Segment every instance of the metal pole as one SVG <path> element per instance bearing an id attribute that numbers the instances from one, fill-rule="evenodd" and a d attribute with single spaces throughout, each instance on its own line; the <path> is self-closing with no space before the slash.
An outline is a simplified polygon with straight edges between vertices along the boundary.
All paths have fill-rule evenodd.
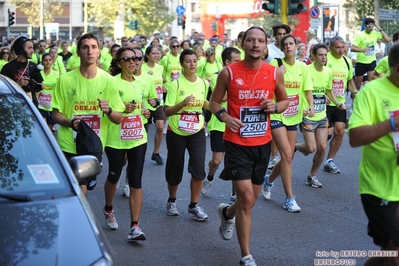
<path id="1" fill-rule="evenodd" d="M 69 39 L 72 41 L 73 40 L 72 35 L 72 0 L 70 0 L 69 17 Z"/>
<path id="2" fill-rule="evenodd" d="M 282 0 L 281 5 L 281 16 L 282 22 L 283 24 L 287 24 L 288 26 L 288 0 Z"/>
<path id="3" fill-rule="evenodd" d="M 40 26 L 39 32 L 39 36 L 40 40 L 43 40 L 43 33 L 44 31 L 43 32 L 44 25 L 43 27 L 44 11 L 44 6 L 43 8 L 44 3 L 42 2 L 45 0 L 40 0 L 40 17 L 39 28 Z"/>
<path id="4" fill-rule="evenodd" d="M 85 0 L 84 5 L 84 33 L 87 33 L 88 27 L 88 16 L 87 12 L 88 8 L 87 0 Z"/>
<path id="5" fill-rule="evenodd" d="M 10 13 L 10 9 L 8 9 L 8 13 L 7 28 L 7 39 L 9 39 L 10 35 L 10 28 L 9 23 Z"/>

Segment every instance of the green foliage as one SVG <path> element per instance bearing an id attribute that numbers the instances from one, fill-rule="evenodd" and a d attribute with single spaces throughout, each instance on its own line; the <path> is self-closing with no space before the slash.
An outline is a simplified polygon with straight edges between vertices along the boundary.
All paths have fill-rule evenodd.
<path id="1" fill-rule="evenodd" d="M 156 30 L 162 31 L 166 31 L 176 16 L 171 15 L 166 4 L 159 0 L 137 0 L 133 1 L 123 0 L 99 0 L 90 2 L 88 10 L 90 20 L 95 21 L 95 25 L 99 27 L 103 27 L 104 32 L 113 32 L 113 25 L 119 15 L 124 15 L 125 31 L 125 36 L 131 36 L 137 33 L 148 35 L 152 35 L 152 32 Z M 139 20 L 139 28 L 136 30 L 129 30 L 128 26 L 131 20 Z"/>
<path id="2" fill-rule="evenodd" d="M 258 16 L 260 17 L 255 18 L 251 17 L 247 18 L 248 20 L 248 25 L 251 26 L 255 26 L 262 27 L 268 33 L 272 34 L 272 27 L 277 24 L 282 22 L 281 21 L 281 15 L 279 14 L 269 14 L 265 12 L 263 12 Z M 297 16 L 288 16 L 288 24 L 291 28 L 292 29 L 299 23 L 297 18 L 295 17 Z"/>
<path id="3" fill-rule="evenodd" d="M 28 1 L 22 0 L 8 0 L 9 4 L 15 5 L 17 9 L 20 9 L 28 18 L 28 22 L 35 27 L 39 27 L 40 23 L 40 0 L 32 0 Z M 54 17 L 61 15 L 63 10 L 62 2 L 55 0 L 44 0 L 43 9 L 43 19 L 44 19 L 43 23 L 50 23 L 54 21 Z"/>
<path id="4" fill-rule="evenodd" d="M 350 13 L 355 14 L 355 19 L 351 21 L 347 21 L 348 28 L 353 28 L 355 32 L 359 30 L 361 26 L 364 17 L 370 17 L 375 18 L 378 11 L 375 8 L 374 4 L 374 0 L 347 0 L 343 7 L 349 10 Z M 398 22 L 394 21 L 390 21 L 380 20 L 380 26 L 384 28 L 384 29 L 390 37 L 394 31 L 399 30 L 399 26 Z M 399 10 L 399 1 L 385 0 L 376 0 L 379 1 L 380 8 L 396 10 Z"/>

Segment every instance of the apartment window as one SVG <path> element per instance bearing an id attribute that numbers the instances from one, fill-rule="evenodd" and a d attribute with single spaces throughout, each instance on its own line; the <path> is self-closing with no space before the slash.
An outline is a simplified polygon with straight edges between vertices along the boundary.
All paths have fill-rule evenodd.
<path id="1" fill-rule="evenodd" d="M 196 3 L 191 3 L 191 10 L 192 14 L 194 12 L 196 12 Z"/>

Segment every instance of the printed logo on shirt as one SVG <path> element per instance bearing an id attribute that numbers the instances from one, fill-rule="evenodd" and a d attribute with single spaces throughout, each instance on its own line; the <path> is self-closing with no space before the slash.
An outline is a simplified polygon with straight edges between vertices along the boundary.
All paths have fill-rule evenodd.
<path id="1" fill-rule="evenodd" d="M 124 96 L 124 92 L 120 90 L 119 91 L 119 96 L 122 98 Z"/>
<path id="2" fill-rule="evenodd" d="M 388 109 L 391 105 L 391 103 L 389 99 L 383 99 L 382 102 L 383 110 L 384 110 Z"/>
<path id="3" fill-rule="evenodd" d="M 185 95 L 185 93 L 182 89 L 181 91 L 180 89 L 179 96 L 181 96 Z"/>
<path id="4" fill-rule="evenodd" d="M 239 87 L 244 85 L 244 81 L 240 78 L 238 78 L 238 80 L 237 78 L 235 82 L 237 87 L 238 86 Z"/>
<path id="5" fill-rule="evenodd" d="M 72 88 L 74 89 L 71 89 L 71 93 L 70 94 L 73 99 L 76 95 L 76 89 Z"/>

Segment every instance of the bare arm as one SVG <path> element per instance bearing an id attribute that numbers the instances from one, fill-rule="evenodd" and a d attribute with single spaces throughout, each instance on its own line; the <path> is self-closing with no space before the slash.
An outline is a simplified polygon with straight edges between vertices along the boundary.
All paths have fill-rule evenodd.
<path id="1" fill-rule="evenodd" d="M 110 108 L 109 104 L 107 100 L 97 99 L 99 103 L 99 106 L 102 112 L 107 115 L 110 121 L 116 124 L 120 124 L 122 120 L 122 113 L 120 112 L 112 111 L 110 115 L 109 112 L 110 112 Z"/>
<path id="2" fill-rule="evenodd" d="M 67 118 L 64 114 L 60 113 L 58 109 L 54 108 L 53 107 L 52 116 L 53 120 L 58 124 L 65 127 L 71 127 L 71 120 Z M 76 122 L 76 127 L 74 128 L 77 128 L 77 123 L 78 125 L 79 121 L 75 121 L 74 126 Z"/>
<path id="3" fill-rule="evenodd" d="M 368 51 L 368 47 L 367 47 L 363 49 L 359 48 L 356 46 L 352 44 L 351 49 L 351 51 L 356 52 L 366 52 Z"/>
<path id="4" fill-rule="evenodd" d="M 189 95 L 191 96 L 188 96 L 182 101 L 173 106 L 165 106 L 165 114 L 166 116 L 170 116 L 176 114 L 183 108 L 189 104 L 189 103 L 194 102 L 195 98 L 193 95 Z"/>
<path id="5" fill-rule="evenodd" d="M 379 73 L 377 73 L 379 72 L 374 69 L 373 73 L 371 78 L 372 80 L 380 78 L 381 74 Z"/>
<path id="6" fill-rule="evenodd" d="M 285 111 L 289 104 L 289 101 L 284 84 L 284 76 L 282 72 L 281 72 L 279 68 L 277 71 L 277 82 L 275 92 L 276 100 L 276 104 L 278 107 L 278 112 L 276 113 L 281 113 Z"/>

